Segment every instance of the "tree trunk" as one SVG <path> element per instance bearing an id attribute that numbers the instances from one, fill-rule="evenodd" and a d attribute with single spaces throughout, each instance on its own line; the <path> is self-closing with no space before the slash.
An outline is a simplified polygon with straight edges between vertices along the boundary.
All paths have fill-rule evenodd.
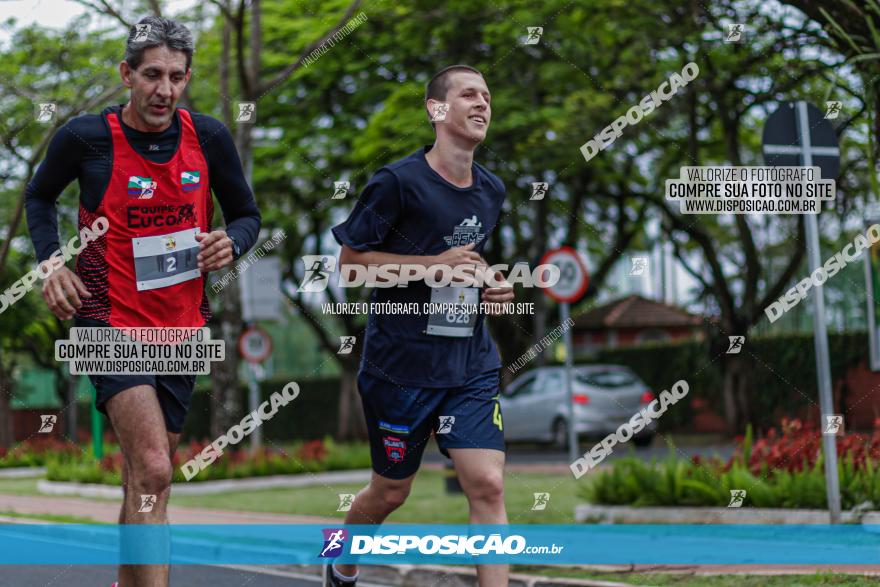
<path id="1" fill-rule="evenodd" d="M 728 427 L 729 431 L 734 433 L 737 429 L 737 423 L 739 416 L 737 408 L 735 385 L 735 375 L 731 369 L 725 367 L 723 378 L 723 391 L 724 417 Z"/>
<path id="2" fill-rule="evenodd" d="M 751 423 L 754 429 L 760 424 L 757 422 L 751 406 L 750 396 L 751 390 L 751 371 L 743 358 L 738 357 L 735 362 L 737 366 L 735 370 L 737 384 L 735 390 L 739 406 L 740 420 L 738 430 L 743 430 L 746 424 Z"/>
<path id="3" fill-rule="evenodd" d="M 732 433 L 737 433 L 743 430 L 746 424 L 753 421 L 749 396 L 751 387 L 749 373 L 749 368 L 744 358 L 738 355 L 727 355 L 724 360 L 723 387 L 723 395 L 725 411 L 725 419 L 729 428 Z"/>
<path id="4" fill-rule="evenodd" d="M 14 436 L 12 428 L 12 418 L 11 405 L 12 391 L 11 378 L 9 377 L 2 360 L 2 354 L 0 354 L 0 448 L 8 449 L 14 443 Z"/>
<path id="5" fill-rule="evenodd" d="M 66 388 L 66 398 L 65 402 L 66 408 L 64 411 L 65 415 L 67 435 L 70 440 L 75 443 L 78 438 L 77 431 L 78 421 L 76 392 L 78 387 L 79 376 L 71 374 L 68 378 Z"/>
<path id="6" fill-rule="evenodd" d="M 220 333 L 224 341 L 225 349 L 225 360 L 212 363 L 211 376 L 212 380 L 210 432 L 213 439 L 224 433 L 233 425 L 242 418 L 243 410 L 238 375 L 237 339 L 241 331 L 241 316 L 237 282 L 234 282 L 220 292 L 222 307 L 220 314 Z"/>
<path id="7" fill-rule="evenodd" d="M 366 423 L 364 418 L 357 386 L 358 361 L 343 361 L 340 384 L 340 399 L 338 407 L 337 426 L 337 437 L 341 440 L 365 439 L 367 435 Z"/>

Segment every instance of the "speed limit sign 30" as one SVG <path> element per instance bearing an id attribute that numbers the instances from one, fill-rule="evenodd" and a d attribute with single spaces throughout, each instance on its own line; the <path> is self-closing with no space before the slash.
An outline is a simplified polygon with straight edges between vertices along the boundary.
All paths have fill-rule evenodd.
<path id="1" fill-rule="evenodd" d="M 575 249 L 565 246 L 548 251 L 540 261 L 540 265 L 549 264 L 558 267 L 560 274 L 558 282 L 551 287 L 543 289 L 547 295 L 558 302 L 571 303 L 578 301 L 586 293 L 589 282 L 589 277 L 586 267 Z"/>
<path id="2" fill-rule="evenodd" d="M 259 327 L 253 326 L 243 331 L 238 340 L 238 349 L 240 354 L 245 361 L 252 364 L 259 364 L 268 359 L 272 352 L 272 341 L 270 335 Z"/>

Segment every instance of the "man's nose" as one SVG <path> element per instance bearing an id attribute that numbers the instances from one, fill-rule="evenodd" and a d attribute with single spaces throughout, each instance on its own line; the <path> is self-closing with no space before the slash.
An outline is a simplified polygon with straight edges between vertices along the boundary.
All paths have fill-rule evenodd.
<path id="1" fill-rule="evenodd" d="M 156 90 L 156 94 L 163 98 L 167 98 L 172 95 L 172 91 L 173 85 L 168 77 L 163 77 Z"/>

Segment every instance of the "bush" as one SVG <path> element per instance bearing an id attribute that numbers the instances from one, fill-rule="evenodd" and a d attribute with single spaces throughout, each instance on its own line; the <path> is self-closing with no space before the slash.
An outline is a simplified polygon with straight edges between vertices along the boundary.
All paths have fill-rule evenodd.
<path id="1" fill-rule="evenodd" d="M 337 376 L 317 379 L 296 380 L 302 391 L 295 401 L 282 409 L 270 420 L 262 424 L 264 438 L 279 442 L 298 440 L 309 440 L 336 434 L 340 381 Z M 184 440 L 204 438 L 210 435 L 210 387 L 199 384 L 192 395 L 190 409 L 187 415 L 182 436 Z M 272 378 L 260 383 L 260 402 L 267 400 L 273 392 L 280 391 L 291 379 Z M 245 407 L 248 405 L 246 385 L 239 389 L 241 405 Z M 319 413 L 323 417 L 314 417 Z"/>
<path id="2" fill-rule="evenodd" d="M 767 508 L 796 508 L 823 509 L 827 506 L 824 475 L 820 459 L 812 468 L 796 472 L 783 471 L 768 478 L 757 477 L 739 463 L 726 470 L 671 458 L 661 463 L 646 463 L 629 457 L 614 463 L 614 468 L 596 474 L 581 490 L 581 495 L 590 503 L 609 505 L 654 506 L 728 506 L 732 489 L 746 489 L 744 505 Z M 843 508 L 849 509 L 865 501 L 878 490 L 870 488 L 870 483 L 877 481 L 876 474 L 853 470 L 845 483 L 841 483 Z M 841 462 L 841 478 L 845 478 Z"/>
<path id="3" fill-rule="evenodd" d="M 728 506 L 732 489 L 745 489 L 747 493 L 744 504 L 756 507 L 824 509 L 827 505 L 821 432 L 796 420 L 783 419 L 780 433 L 772 428 L 765 437 L 753 442 L 751 427 L 738 441 L 737 451 L 729 460 L 693 458 L 689 461 L 671 457 L 660 463 L 648 463 L 632 458 L 615 460 L 610 468 L 592 473 L 587 483 L 581 487 L 580 494 L 591 503 L 610 505 L 656 506 Z M 866 502 L 880 506 L 880 429 L 870 434 L 848 434 L 837 438 L 838 460 L 842 507 L 847 510 Z"/>
<path id="4" fill-rule="evenodd" d="M 222 456 L 192 478 L 191 482 L 224 479 L 229 479 L 364 468 L 370 468 L 370 455 L 368 445 L 364 443 L 348 444 L 338 444 L 328 437 L 322 440 L 295 443 L 287 449 L 262 447 L 255 455 L 248 449 L 225 451 Z M 51 463 L 47 469 L 47 479 L 55 481 L 76 481 L 84 483 L 99 483 L 117 485 L 121 483 L 122 454 L 114 453 L 98 461 L 92 458 L 75 463 Z M 186 482 L 180 466 L 200 453 L 208 442 L 192 442 L 178 450 L 173 459 L 173 482 Z"/>
<path id="5" fill-rule="evenodd" d="M 741 359 L 747 362 L 753 392 L 749 397 L 753 415 L 752 425 L 759 430 L 766 430 L 782 417 L 797 414 L 805 415 L 812 399 L 818 397 L 813 334 L 791 334 L 771 336 L 748 336 Z M 600 350 L 594 362 L 627 365 L 644 380 L 655 393 L 668 388 L 677 380 L 686 379 L 690 385 L 689 399 L 702 398 L 722 416 L 723 358 L 712 352 L 708 341 L 690 341 L 676 344 L 647 344 L 639 346 Z M 828 334 L 832 382 L 839 381 L 849 369 L 868 359 L 867 335 L 864 331 Z M 693 411 L 688 400 L 667 413 L 657 422 L 661 430 L 685 430 L 693 420 Z M 792 388 L 801 392 L 792 394 Z"/>
<path id="6" fill-rule="evenodd" d="M 81 457 L 83 449 L 77 445 L 69 442 L 65 442 L 54 437 L 43 436 L 23 441 L 7 452 L 0 446 L 0 468 L 21 467 L 34 467 L 45 466 L 50 462 L 69 462 L 74 461 Z"/>

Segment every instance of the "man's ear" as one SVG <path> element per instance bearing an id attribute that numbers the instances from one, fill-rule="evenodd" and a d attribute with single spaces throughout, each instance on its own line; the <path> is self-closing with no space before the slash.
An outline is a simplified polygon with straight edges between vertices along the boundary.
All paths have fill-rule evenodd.
<path id="1" fill-rule="evenodd" d="M 124 86 L 131 88 L 132 86 L 132 82 L 131 78 L 133 74 L 133 70 L 127 62 L 128 61 L 122 60 L 119 65 L 119 72 Z"/>

